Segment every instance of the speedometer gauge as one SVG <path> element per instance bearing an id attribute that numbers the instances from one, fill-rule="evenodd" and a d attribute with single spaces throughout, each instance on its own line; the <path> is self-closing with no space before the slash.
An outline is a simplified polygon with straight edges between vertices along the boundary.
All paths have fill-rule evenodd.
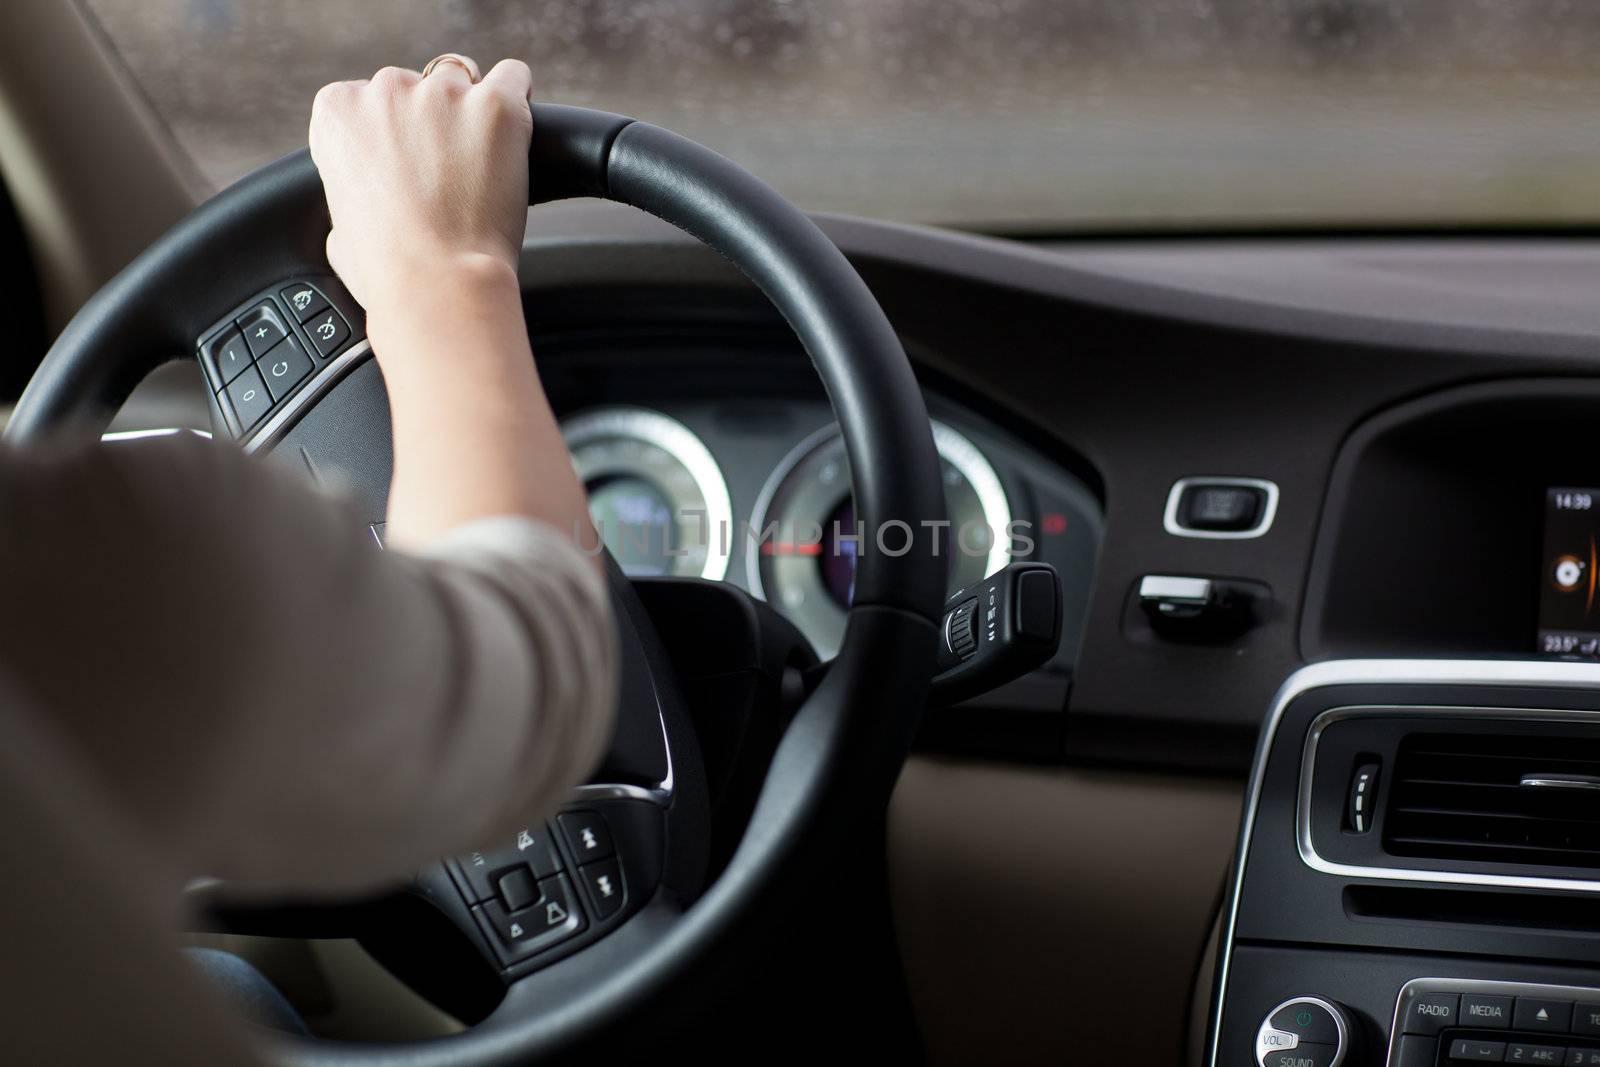
<path id="1" fill-rule="evenodd" d="M 561 428 L 578 474 L 588 493 L 591 513 L 602 539 L 628 576 L 678 576 L 720 580 L 728 570 L 731 510 L 728 490 L 719 466 L 699 438 L 682 423 L 658 412 L 636 407 L 606 407 L 567 419 Z"/>
<path id="2" fill-rule="evenodd" d="M 827 427 L 805 439 L 778 465 L 762 490 L 751 522 L 751 540 L 758 543 L 747 557 L 749 586 L 794 621 L 824 659 L 836 653 L 843 636 L 847 610 L 852 600 L 857 551 L 872 551 L 875 533 L 857 528 L 844 443 L 836 427 Z M 975 444 L 949 426 L 934 421 L 932 432 L 941 463 L 949 526 L 939 528 L 939 552 L 949 560 L 949 590 L 961 589 L 1005 567 L 1012 516 L 1006 495 L 995 470 Z"/>

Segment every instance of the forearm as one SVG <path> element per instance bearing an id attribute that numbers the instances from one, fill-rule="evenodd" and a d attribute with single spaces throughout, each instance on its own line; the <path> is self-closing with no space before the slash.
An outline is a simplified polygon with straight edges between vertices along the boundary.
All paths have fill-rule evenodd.
<path id="1" fill-rule="evenodd" d="M 0 649 L 0 683 L 13 683 L 59 738 L 78 752 L 127 817 L 139 824 L 174 875 L 208 874 L 307 890 L 368 886 L 405 875 L 428 858 L 492 841 L 516 822 L 541 817 L 594 767 L 609 737 L 615 700 L 615 640 L 605 584 L 559 535 L 535 523 L 507 519 L 458 527 L 422 555 L 376 551 L 348 507 L 310 493 L 290 472 L 205 442 L 174 438 L 52 456 L 18 458 L 0 448 L 0 583 L 16 616 L 28 620 Z M 314 545 L 314 551 L 284 553 L 285 544 Z"/>
<path id="2" fill-rule="evenodd" d="M 517 278 L 506 265 L 484 257 L 463 257 L 450 265 L 435 267 L 408 286 L 406 303 L 369 309 L 368 331 L 384 373 L 391 403 L 395 460 L 388 515 L 388 538 L 397 545 L 419 547 L 466 521 L 496 515 L 519 515 L 542 521 L 589 547 L 595 544 L 583 493 L 538 378 L 522 314 Z"/>

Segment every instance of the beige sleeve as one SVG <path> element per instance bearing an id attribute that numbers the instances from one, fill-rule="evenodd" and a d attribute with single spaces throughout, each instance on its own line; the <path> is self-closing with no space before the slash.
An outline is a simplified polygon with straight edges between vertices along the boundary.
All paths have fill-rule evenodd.
<path id="1" fill-rule="evenodd" d="M 611 734 L 616 696 L 615 638 L 605 582 L 561 533 L 523 519 L 492 519 L 459 529 L 420 555 L 381 551 L 349 508 L 318 495 L 285 471 L 200 440 L 168 439 L 50 455 L 0 455 L 0 583 L 7 609 L 0 668 L 148 832 L 177 877 L 205 874 L 290 889 L 334 892 L 406 877 L 422 862 L 474 845 L 550 809 L 594 768 Z"/>

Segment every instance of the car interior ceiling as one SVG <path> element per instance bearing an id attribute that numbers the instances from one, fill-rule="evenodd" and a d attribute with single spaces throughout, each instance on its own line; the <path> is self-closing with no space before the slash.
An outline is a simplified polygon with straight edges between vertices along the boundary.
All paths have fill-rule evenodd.
<path id="1" fill-rule="evenodd" d="M 1590 449 L 1600 403 L 1600 238 L 1579 229 L 1015 237 L 817 212 L 811 218 L 865 282 L 909 357 L 928 412 L 950 519 L 1032 532 L 1021 559 L 953 563 L 943 637 L 967 624 L 962 605 L 1000 574 L 1020 605 L 1030 565 L 1049 565 L 1056 615 L 1049 646 L 1021 672 L 934 693 L 885 803 L 825 808 L 826 839 L 798 848 L 748 926 L 750 944 L 704 965 L 640 1015 L 548 1058 L 654 1055 L 771 1059 L 857 1052 L 899 1062 L 1140 1063 L 1219 1067 L 1416 1067 L 1471 1062 L 1600 1063 L 1600 800 L 1600 623 L 1595 622 L 1597 464 Z M 830 524 L 851 508 L 849 461 L 832 398 L 788 320 L 737 265 L 682 230 L 625 204 L 580 199 L 531 207 L 519 276 L 538 368 L 596 512 L 688 510 L 752 527 Z M 795 704 L 844 645 L 854 574 L 833 572 L 793 545 L 763 552 L 744 542 L 675 555 L 663 543 L 609 545 L 638 592 L 625 607 L 646 672 L 622 684 L 651 744 L 612 753 L 600 782 L 628 784 L 533 829 L 553 871 L 576 873 L 596 831 L 629 886 L 681 885 L 689 899 L 729 868 Z M 0 404 L 13 405 L 76 309 L 208 192 L 101 35 L 67 5 L 21 0 L 0 10 L 0 103 L 12 118 L 0 140 L 0 254 L 12 309 Z M 461 1038 L 588 957 L 597 971 L 626 970 L 629 929 L 651 921 L 643 897 L 613 915 L 594 899 L 581 935 L 522 954 L 495 940 L 496 883 L 480 880 L 478 852 L 442 860 L 393 897 L 346 907 L 247 905 L 202 888 L 191 894 L 185 939 L 250 961 L 320 1037 L 358 1045 Z M 271 446 L 353 488 L 380 542 L 387 474 L 355 456 L 354 413 L 383 409 L 382 381 L 366 354 L 360 309 L 324 264 L 182 310 L 198 327 L 135 387 L 106 428 L 114 437 L 182 429 Z M 231 393 L 223 342 L 262 313 L 311 352 L 306 380 L 256 413 Z M 670 823 L 647 792 L 674 775 L 705 793 L 699 819 Z M 657 818 L 701 847 L 700 869 L 683 876 L 662 843 Z M 60 100 L 30 91 L 46 63 L 87 72 Z M 695 766 L 673 764 L 677 730 L 697 738 Z M 17 47 L 23 23 L 50 55 Z"/>

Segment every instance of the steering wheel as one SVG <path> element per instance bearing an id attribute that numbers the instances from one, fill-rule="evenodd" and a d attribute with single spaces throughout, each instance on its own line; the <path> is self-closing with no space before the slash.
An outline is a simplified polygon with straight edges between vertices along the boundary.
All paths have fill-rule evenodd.
<path id="1" fill-rule="evenodd" d="M 946 574 L 931 533 L 944 512 L 939 466 L 921 393 L 897 337 L 861 278 L 811 220 L 746 171 L 691 141 L 642 122 L 591 110 L 535 104 L 529 204 L 592 195 L 635 206 L 685 230 L 737 265 L 779 310 L 804 346 L 825 386 L 848 453 L 857 515 L 869 531 L 902 524 L 911 550 L 862 553 L 845 638 L 826 676 L 798 709 L 773 753 L 757 799 L 732 858 L 707 878 L 692 778 L 698 755 L 647 617 L 613 567 L 624 656 L 623 702 L 613 752 L 596 783 L 580 788 L 574 818 L 535 828 L 528 840 L 547 850 L 532 904 L 504 899 L 488 877 L 493 856 L 472 853 L 422 878 L 420 891 L 497 972 L 506 992 L 492 1012 L 460 1034 L 421 1042 L 372 1045 L 285 1038 L 267 1045 L 273 1060 L 308 1064 L 443 1065 L 518 1063 L 562 1051 L 629 1017 L 710 962 L 725 961 L 745 922 L 807 845 L 855 806 L 884 803 L 923 710 Z M 148 249 L 85 304 L 49 350 L 5 430 L 14 444 L 102 428 L 138 382 L 159 363 L 200 348 L 212 377 L 214 422 L 254 452 L 290 451 L 366 473 L 378 522 L 389 468 L 387 406 L 376 366 L 359 334 L 360 313 L 325 265 L 327 212 L 319 176 L 303 149 L 254 173 L 204 204 Z M 272 412 L 251 422 L 243 389 L 232 396 L 216 374 L 220 331 L 250 315 L 274 318 L 312 366 Z M 506 918 L 556 916 L 567 926 L 531 956 L 504 942 Z M 326 352 L 292 289 L 304 284 L 350 332 Z M 601 899 L 584 874 L 614 868 L 622 906 Z M 586 863 L 597 829 L 614 866 Z M 261 356 L 256 372 L 271 374 L 280 361 Z"/>

